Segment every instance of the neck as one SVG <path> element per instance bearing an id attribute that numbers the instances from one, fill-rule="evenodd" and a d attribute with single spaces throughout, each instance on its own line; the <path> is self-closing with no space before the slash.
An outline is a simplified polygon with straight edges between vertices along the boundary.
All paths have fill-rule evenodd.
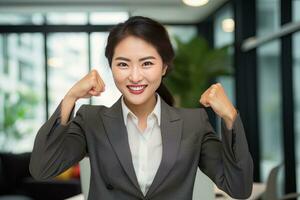
<path id="1" fill-rule="evenodd" d="M 156 104 L 157 99 L 156 98 L 156 94 L 154 94 L 149 100 L 142 104 L 138 105 L 130 104 L 124 97 L 124 101 L 126 105 L 138 118 L 139 119 L 143 119 L 147 118 L 147 117 L 153 110 Z"/>

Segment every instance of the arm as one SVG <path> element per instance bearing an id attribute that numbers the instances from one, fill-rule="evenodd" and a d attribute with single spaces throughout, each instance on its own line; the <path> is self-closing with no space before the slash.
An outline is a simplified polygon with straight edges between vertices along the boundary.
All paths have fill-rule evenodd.
<path id="1" fill-rule="evenodd" d="M 205 127 L 205 134 L 202 141 L 202 145 L 199 164 L 200 169 L 222 190 L 224 191 L 234 198 L 242 199 L 250 196 L 252 191 L 253 175 L 253 162 L 249 151 L 242 122 L 238 113 L 232 125 L 232 129 L 228 129 L 224 120 L 222 120 L 221 130 L 222 140 L 219 139 L 215 133 L 209 122 L 207 114 L 205 110 L 201 108 L 201 114 L 202 122 Z"/>
<path id="2" fill-rule="evenodd" d="M 75 104 L 68 105 L 70 109 L 67 114 L 66 109 L 64 115 L 68 117 L 68 121 L 66 118 L 64 123 L 62 123 L 62 105 L 67 102 L 63 100 L 56 109 L 48 121 L 47 120 L 39 130 L 36 137 L 31 157 L 29 168 L 31 173 L 34 178 L 39 179 L 46 179 L 54 177 L 67 169 L 79 161 L 85 156 L 86 152 L 86 141 L 84 133 L 84 123 L 83 119 L 84 111 L 85 106 L 81 106 L 77 113 L 75 118 L 71 119 L 73 115 Z"/>
<path id="3" fill-rule="evenodd" d="M 31 157 L 29 169 L 33 177 L 37 179 L 47 179 L 56 176 L 70 167 L 82 159 L 86 155 L 87 151 L 84 123 L 85 108 L 84 106 L 80 107 L 74 119 L 70 119 L 73 115 L 75 104 L 76 101 L 81 98 L 89 98 L 92 96 L 98 96 L 105 90 L 105 84 L 96 70 L 92 70 L 92 71 L 76 83 L 68 92 L 48 121 L 39 129 L 35 141 Z"/>
<path id="4" fill-rule="evenodd" d="M 226 192 L 231 196 L 235 198 L 246 198 L 250 196 L 252 191 L 253 173 L 253 162 L 249 152 L 243 125 L 239 115 L 237 111 L 228 98 L 221 84 L 217 83 L 208 88 L 201 96 L 200 102 L 206 107 L 211 107 L 218 116 L 222 118 L 221 127 L 221 131 L 222 141 L 220 141 L 214 133 L 214 131 L 208 120 L 207 113 L 202 109 L 201 115 L 205 134 L 202 141 L 201 156 L 199 165 L 202 170 L 215 182 L 218 187 Z"/>

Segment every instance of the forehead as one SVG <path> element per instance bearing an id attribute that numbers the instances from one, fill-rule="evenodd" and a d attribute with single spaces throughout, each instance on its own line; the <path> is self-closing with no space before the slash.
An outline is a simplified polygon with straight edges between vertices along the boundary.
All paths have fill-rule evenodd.
<path id="1" fill-rule="evenodd" d="M 114 57 L 118 56 L 131 57 L 139 57 L 150 56 L 159 57 L 159 55 L 156 49 L 153 45 L 149 43 L 144 40 L 137 37 L 132 36 L 128 36 L 119 42 L 115 48 L 114 55 Z"/>

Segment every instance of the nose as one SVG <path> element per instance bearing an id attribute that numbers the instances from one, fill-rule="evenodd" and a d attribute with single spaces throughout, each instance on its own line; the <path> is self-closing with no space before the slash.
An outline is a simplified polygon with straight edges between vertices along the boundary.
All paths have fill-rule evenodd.
<path id="1" fill-rule="evenodd" d="M 139 67 L 133 67 L 130 74 L 129 79 L 132 83 L 139 83 L 143 78 L 142 73 L 140 71 Z"/>

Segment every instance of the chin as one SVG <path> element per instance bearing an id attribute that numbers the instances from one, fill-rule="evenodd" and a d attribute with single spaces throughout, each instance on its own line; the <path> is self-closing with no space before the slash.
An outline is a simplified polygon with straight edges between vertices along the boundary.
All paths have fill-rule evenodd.
<path id="1" fill-rule="evenodd" d="M 128 101 L 127 102 L 134 105 L 140 105 L 144 104 L 147 100 L 144 98 L 137 97 L 130 95 L 131 96 L 125 95 L 124 94 L 124 98 Z"/>
<path id="2" fill-rule="evenodd" d="M 145 103 L 150 100 L 152 95 L 147 94 L 143 94 L 137 95 L 129 93 L 123 93 L 124 98 L 126 99 L 128 103 L 135 105 L 141 105 Z"/>

